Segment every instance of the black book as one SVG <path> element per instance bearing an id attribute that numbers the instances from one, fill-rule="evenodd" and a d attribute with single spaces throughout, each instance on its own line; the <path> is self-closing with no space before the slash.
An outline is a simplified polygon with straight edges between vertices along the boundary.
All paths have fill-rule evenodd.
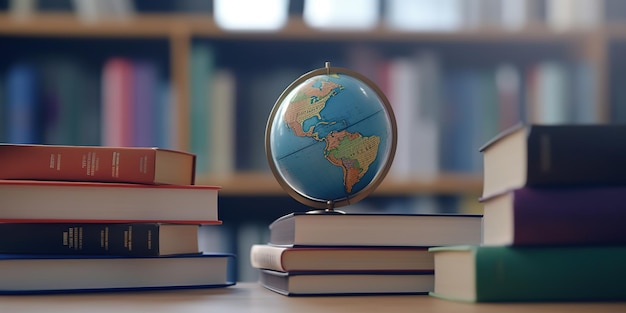
<path id="1" fill-rule="evenodd" d="M 549 187 L 615 185 L 626 184 L 626 167 L 624 163 L 626 156 L 626 125 L 609 124 L 587 125 L 528 125 L 520 124 L 498 135 L 481 148 L 484 164 L 484 177 L 483 198 L 488 197 L 521 187 Z"/>
<path id="2" fill-rule="evenodd" d="M 199 253 L 198 240 L 198 225 L 186 224 L 135 223 L 0 223 L 0 253 L 9 254 L 49 254 L 72 255 L 108 255 L 131 256 L 156 256 Z"/>

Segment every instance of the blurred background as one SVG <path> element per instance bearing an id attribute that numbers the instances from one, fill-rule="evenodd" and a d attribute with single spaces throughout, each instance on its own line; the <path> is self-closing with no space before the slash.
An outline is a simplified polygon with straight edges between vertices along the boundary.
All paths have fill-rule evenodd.
<path id="1" fill-rule="evenodd" d="M 133 0 L 0 0 L 0 142 L 87 145 L 152 146 L 186 150 L 198 154 L 197 183 L 223 185 L 219 202 L 222 227 L 203 227 L 203 245 L 208 249 L 238 253 L 240 281 L 257 279 L 247 259 L 251 243 L 266 243 L 269 223 L 284 214 L 310 209 L 289 198 L 270 173 L 264 149 L 265 124 L 275 102 L 287 85 L 305 73 L 324 66 L 324 62 L 354 70 L 370 78 L 386 93 L 397 117 L 399 148 L 389 176 L 372 196 L 343 210 L 353 212 L 430 213 L 436 212 L 481 213 L 477 199 L 482 187 L 482 159 L 478 148 L 499 132 L 518 123 L 621 123 L 626 121 L 626 60 L 626 0 L 281 0 Z M 123 136 L 109 130 L 122 126 Z"/>

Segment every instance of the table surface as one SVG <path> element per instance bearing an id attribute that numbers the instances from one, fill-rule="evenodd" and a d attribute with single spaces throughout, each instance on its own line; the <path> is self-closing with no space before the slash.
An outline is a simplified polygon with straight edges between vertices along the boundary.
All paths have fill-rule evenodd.
<path id="1" fill-rule="evenodd" d="M 424 295 L 374 296 L 289 297 L 272 292 L 254 283 L 238 283 L 237 285 L 225 288 L 207 289 L 131 292 L 120 292 L 44 295 L 22 295 L 0 296 L 0 311 L 4 313 L 23 312 L 86 312 L 90 313 L 107 312 L 173 312 L 177 313 L 194 312 L 296 312 L 300 313 L 313 312 L 418 312 L 422 313 L 433 312 L 505 312 L 509 313 L 522 312 L 565 312 L 569 313 L 582 312 L 626 312 L 626 302 L 595 303 L 591 302 L 545 303 L 482 303 L 478 304 L 448 301 Z"/>

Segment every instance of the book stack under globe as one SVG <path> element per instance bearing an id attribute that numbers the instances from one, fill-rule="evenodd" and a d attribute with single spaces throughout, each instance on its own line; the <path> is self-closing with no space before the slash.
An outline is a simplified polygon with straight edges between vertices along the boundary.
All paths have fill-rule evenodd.
<path id="1" fill-rule="evenodd" d="M 433 295 L 447 299 L 482 302 L 493 301 L 579 301 L 626 300 L 626 227 L 626 167 L 622 165 L 626 157 L 626 125 L 519 125 L 502 133 L 486 144 L 482 150 L 484 161 L 484 187 L 481 202 L 484 207 L 483 244 L 429 249 L 435 256 L 435 286 Z"/>
<path id="2" fill-rule="evenodd" d="M 350 214 L 318 214 L 294 213 L 281 217 L 270 224 L 270 239 L 268 243 L 253 245 L 250 252 L 252 267 L 260 269 L 259 282 L 262 286 L 279 293 L 292 296 L 305 295 L 395 294 L 426 294 L 433 290 L 434 276 L 433 257 L 427 247 L 457 244 L 479 244 L 481 239 L 481 215 L 442 215 Z"/>
<path id="3" fill-rule="evenodd" d="M 219 225 L 217 202 L 219 187 L 195 185 L 195 154 L 156 148 L 9 144 L 0 144 L 0 235 L 3 239 L 0 243 L 0 294 L 77 292 L 182 288 L 221 287 L 236 284 L 233 277 L 234 255 L 202 251 L 199 247 L 199 225 Z"/>

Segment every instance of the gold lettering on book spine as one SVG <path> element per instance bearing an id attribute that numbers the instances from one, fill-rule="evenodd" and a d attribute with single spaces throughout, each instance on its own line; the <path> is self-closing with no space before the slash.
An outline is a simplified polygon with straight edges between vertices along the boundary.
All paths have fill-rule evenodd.
<path id="1" fill-rule="evenodd" d="M 112 177 L 119 177 L 119 161 L 120 153 L 118 152 L 113 152 L 112 159 L 112 164 L 111 162 L 112 169 L 112 173 L 111 171 Z"/>
<path id="2" fill-rule="evenodd" d="M 69 235 L 67 231 L 64 231 L 62 234 L 63 246 L 68 246 L 69 242 Z"/>
<path id="3" fill-rule="evenodd" d="M 148 170 L 148 156 L 141 156 L 139 160 L 139 172 L 142 174 L 146 174 Z"/>
<path id="4" fill-rule="evenodd" d="M 152 232 L 150 229 L 148 232 L 148 250 L 152 250 Z"/>

